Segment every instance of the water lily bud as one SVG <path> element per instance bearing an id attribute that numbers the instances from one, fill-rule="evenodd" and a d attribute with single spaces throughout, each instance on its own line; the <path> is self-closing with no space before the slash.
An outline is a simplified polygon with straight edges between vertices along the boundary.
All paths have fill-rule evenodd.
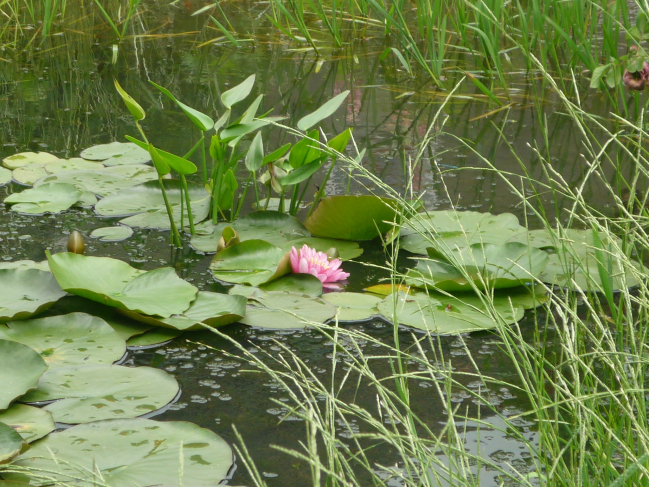
<path id="1" fill-rule="evenodd" d="M 85 245 L 82 235 L 79 232 L 75 230 L 71 234 L 68 240 L 67 248 L 69 252 L 84 255 Z"/>
<path id="2" fill-rule="evenodd" d="M 339 258 L 340 256 L 339 251 L 335 248 L 331 247 L 333 248 L 329 248 L 325 253 L 330 260 L 333 259 Z"/>

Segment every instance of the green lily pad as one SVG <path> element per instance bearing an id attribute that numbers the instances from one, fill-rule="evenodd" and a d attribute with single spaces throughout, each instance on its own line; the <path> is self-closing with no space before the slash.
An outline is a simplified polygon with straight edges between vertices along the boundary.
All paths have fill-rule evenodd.
<path id="1" fill-rule="evenodd" d="M 323 286 L 321 281 L 316 277 L 310 274 L 291 273 L 270 282 L 260 285 L 260 289 L 267 291 L 284 291 L 307 295 L 315 297 L 321 297 L 323 290 Z"/>
<path id="2" fill-rule="evenodd" d="M 3 186 L 11 182 L 12 178 L 12 171 L 9 170 L 3 167 L 0 167 L 0 186 Z"/>
<path id="3" fill-rule="evenodd" d="M 81 191 L 89 191 L 99 196 L 104 197 L 116 191 L 135 186 L 148 181 L 153 181 L 158 179 L 155 169 L 146 165 L 141 165 L 137 166 L 122 166 L 110 167 L 103 170 L 89 171 L 70 171 L 51 174 L 35 182 L 33 186 L 38 187 L 41 185 L 55 182 L 72 184 Z"/>
<path id="4" fill-rule="evenodd" d="M 69 159 L 61 159 L 48 163 L 44 167 L 48 174 L 70 171 L 83 171 L 88 170 L 93 171 L 102 170 L 106 167 L 99 162 L 90 161 L 80 158 L 73 158 Z"/>
<path id="5" fill-rule="evenodd" d="M 3 161 L 3 165 L 7 168 L 13 170 L 22 167 L 34 164 L 46 164 L 58 160 L 58 157 L 46 152 L 40 152 L 36 153 L 32 152 L 23 152 L 6 157 Z"/>
<path id="6" fill-rule="evenodd" d="M 12 171 L 12 178 L 16 183 L 27 186 L 32 186 L 37 181 L 49 174 L 45 169 L 44 165 L 36 164 L 31 165 L 22 167 L 16 169 Z"/>
<path id="7" fill-rule="evenodd" d="M 316 209 L 305 223 L 306 228 L 315 236 L 345 240 L 370 240 L 384 233 L 393 228 L 392 222 L 398 222 L 398 213 L 396 209 L 397 204 L 395 200 L 369 195 L 358 196 L 346 195 L 323 197 Z"/>
<path id="8" fill-rule="evenodd" d="M 15 460 L 14 465 L 48 473 L 61 483 L 80 486 L 96 485 L 97 478 L 101 478 L 101 485 L 111 487 L 172 486 L 203 487 L 217 487 L 226 477 L 233 463 L 233 454 L 228 444 L 213 432 L 188 422 L 158 422 L 144 419 L 104 421 L 77 426 L 50 435 Z M 4 477 L 13 480 L 28 480 L 26 474 L 6 473 Z"/>
<path id="9" fill-rule="evenodd" d="M 0 422 L 12 427 L 22 438 L 25 442 L 30 443 L 43 437 L 55 430 L 54 422 L 50 413 L 42 409 L 35 407 L 22 404 L 13 404 L 10 408 L 4 411 L 0 412 Z"/>
<path id="10" fill-rule="evenodd" d="M 281 249 L 263 240 L 246 240 L 225 249 L 215 255 L 210 266 L 210 271 L 215 278 L 225 282 L 236 283 L 245 283 L 255 286 L 268 282 L 290 272 L 291 268 L 290 261 L 287 254 Z"/>
<path id="11" fill-rule="evenodd" d="M 40 353 L 50 369 L 72 365 L 104 363 L 109 364 L 119 360 L 124 355 L 126 348 L 125 342 L 113 328 L 102 319 L 83 313 L 73 313 L 64 315 L 28 320 L 7 322 L 6 326 L 0 326 L 0 339 L 12 340 L 26 345 Z"/>
<path id="12" fill-rule="evenodd" d="M 89 257 L 72 253 L 61 253 L 52 255 L 47 252 L 50 268 L 63 290 L 113 307 L 135 311 L 143 314 L 159 316 L 165 318 L 175 314 L 180 314 L 188 308 L 196 296 L 197 288 L 177 276 L 173 268 L 161 268 L 147 272 L 140 271 L 119 260 L 102 257 Z"/>
<path id="13" fill-rule="evenodd" d="M 116 365 L 91 364 L 56 368 L 47 371 L 41 378 L 36 389 L 23 396 L 20 400 L 26 402 L 56 401 L 43 408 L 51 413 L 55 422 L 73 424 L 110 419 L 133 418 L 152 413 L 168 404 L 177 396 L 179 389 L 178 383 L 172 376 L 161 370 L 148 367 L 125 367 Z"/>
<path id="14" fill-rule="evenodd" d="M 519 243 L 509 243 L 504 245 L 484 244 L 475 244 L 469 247 L 460 248 L 450 252 L 448 260 L 436 259 L 419 259 L 416 268 L 409 271 L 406 276 L 406 284 L 416 287 L 436 289 L 451 291 L 465 291 L 473 289 L 470 283 L 473 282 L 478 289 L 494 289 L 515 287 L 531 281 L 543 271 L 548 263 L 548 255 L 544 251 Z M 465 276 L 457 266 L 463 267 L 468 276 Z"/>
<path id="15" fill-rule="evenodd" d="M 245 316 L 241 323 L 260 328 L 275 329 L 287 329 L 304 328 L 309 326 L 309 322 L 324 323 L 335 316 L 337 310 L 333 305 L 321 298 L 315 298 L 311 296 L 282 291 L 267 292 L 259 290 L 252 295 L 248 302 L 252 304 L 247 307 Z"/>
<path id="16" fill-rule="evenodd" d="M 181 314 L 164 319 L 160 319 L 125 310 L 121 312 L 131 318 L 150 325 L 176 329 L 181 331 L 205 329 L 203 324 L 216 328 L 238 321 L 245 315 L 246 299 L 242 297 L 204 291 L 200 291 L 188 309 Z"/>
<path id="17" fill-rule="evenodd" d="M 18 433 L 10 426 L 0 422 L 0 465 L 10 462 L 15 457 L 25 448 L 26 444 Z"/>
<path id="18" fill-rule="evenodd" d="M 92 192 L 88 191 L 82 191 L 78 201 L 72 206 L 83 208 L 90 208 L 94 206 L 98 201 L 97 197 Z"/>
<path id="19" fill-rule="evenodd" d="M 497 215 L 468 211 L 433 211 L 425 213 L 418 214 L 405 223 L 401 230 L 401 247 L 413 253 L 427 255 L 427 248 L 434 248 L 440 251 L 446 251 L 481 243 L 503 245 L 512 239 L 527 235 L 527 230 L 520 225 L 516 216 L 509 213 L 505 213 Z"/>
<path id="20" fill-rule="evenodd" d="M 338 308 L 338 321 L 359 321 L 366 320 L 379 313 L 377 307 L 380 302 L 382 302 L 382 298 L 370 294 L 346 292 L 335 292 L 323 294 L 323 299 L 332 304 Z"/>
<path id="21" fill-rule="evenodd" d="M 45 260 L 40 262 L 36 262 L 31 260 L 21 260 L 17 261 L 0 262 L 0 269 L 18 269 L 22 270 L 29 269 L 35 269 L 43 271 L 50 272 L 49 263 Z"/>
<path id="22" fill-rule="evenodd" d="M 299 250 L 304 244 L 321 252 L 325 252 L 333 247 L 338 250 L 339 254 L 338 259 L 345 261 L 359 257 L 363 252 L 358 243 L 349 241 L 314 237 L 307 237 L 305 238 L 293 240 L 281 245 L 282 250 L 290 251 L 292 246 Z"/>
<path id="23" fill-rule="evenodd" d="M 41 356 L 35 351 L 29 347 L 17 342 L 5 340 L 0 340 L 0 370 L 2 370 L 2 374 L 0 374 L 0 410 L 8 408 L 10 403 L 17 398 L 23 395 L 28 391 L 36 387 L 40 378 L 47 369 L 47 365 Z"/>
<path id="24" fill-rule="evenodd" d="M 78 201 L 81 195 L 80 191 L 72 185 L 61 183 L 51 183 L 17 193 L 11 195 L 5 199 L 5 203 L 13 205 L 11 209 L 16 212 L 28 214 L 58 213 L 68 209 Z"/>
<path id="25" fill-rule="evenodd" d="M 155 328 L 145 333 L 130 338 L 127 342 L 127 347 L 136 349 L 141 348 L 149 348 L 165 344 L 179 336 L 182 335 L 183 331 L 169 328 Z"/>
<path id="26" fill-rule="evenodd" d="M 0 323 L 12 320 L 25 319 L 44 311 L 65 295 L 59 286 L 51 272 L 42 271 L 37 269 L 0 269 Z"/>
<path id="27" fill-rule="evenodd" d="M 83 150 L 80 155 L 84 159 L 94 161 L 102 161 L 104 165 L 109 166 L 134 165 L 146 163 L 151 161 L 150 154 L 146 151 L 133 143 L 112 142 L 112 143 L 97 145 Z"/>
<path id="28" fill-rule="evenodd" d="M 120 225 L 118 226 L 97 228 L 91 232 L 90 236 L 104 242 L 114 242 L 121 241 L 125 240 L 129 238 L 133 235 L 133 230 L 130 226 Z"/>
<path id="29" fill-rule="evenodd" d="M 251 213 L 232 223 L 220 223 L 216 225 L 207 222 L 196 227 L 196 234 L 191 240 L 191 244 L 196 250 L 209 253 L 217 251 L 218 242 L 225 227 L 230 226 L 237 232 L 241 241 L 250 240 L 263 240 L 271 244 L 280 246 L 289 241 L 311 236 L 308 231 L 301 222 L 294 217 L 274 211 L 260 211 Z"/>
<path id="30" fill-rule="evenodd" d="M 496 328 L 496 323 L 486 310 L 479 297 L 469 295 L 458 298 L 435 293 L 428 295 L 424 293 L 409 294 L 398 292 L 396 298 L 396 318 L 394 314 L 395 308 L 394 303 L 395 295 L 389 295 L 378 305 L 378 309 L 382 316 L 389 321 L 416 328 L 432 333 L 443 335 L 486 330 Z M 524 312 L 523 307 L 513 309 L 505 298 L 494 300 L 495 309 L 505 324 L 512 324 L 523 318 Z"/>

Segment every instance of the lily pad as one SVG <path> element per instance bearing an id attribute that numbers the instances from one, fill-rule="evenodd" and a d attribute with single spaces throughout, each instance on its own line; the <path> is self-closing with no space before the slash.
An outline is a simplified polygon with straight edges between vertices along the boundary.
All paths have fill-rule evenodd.
<path id="1" fill-rule="evenodd" d="M 83 313 L 71 313 L 71 314 L 21 321 L 11 321 L 4 326 L 0 326 L 0 339 L 12 340 L 26 345 L 40 353 L 50 369 L 72 365 L 105 363 L 110 364 L 120 359 L 124 355 L 126 348 L 125 342 L 113 328 L 102 319 Z"/>
<path id="2" fill-rule="evenodd" d="M 363 254 L 363 250 L 357 242 L 347 241 L 343 240 L 312 237 L 308 237 L 290 241 L 282 245 L 281 248 L 287 251 L 290 251 L 292 246 L 299 250 L 304 244 L 321 252 L 325 252 L 331 248 L 335 248 L 339 254 L 338 258 L 344 261 L 356 258 Z"/>
<path id="3" fill-rule="evenodd" d="M 443 335 L 486 330 L 496 328 L 496 323 L 477 296 L 466 296 L 461 299 L 436 293 L 427 294 L 423 293 L 408 294 L 400 292 L 396 296 L 392 295 L 386 297 L 378 306 L 379 312 L 389 321 L 420 329 L 432 333 Z M 494 300 L 495 310 L 505 324 L 512 324 L 523 318 L 524 312 L 523 307 L 513 309 L 506 299 Z M 395 306 L 394 299 L 396 299 L 396 317 L 394 316 Z"/>
<path id="4" fill-rule="evenodd" d="M 43 271 L 50 272 L 49 265 L 48 261 L 46 260 L 40 262 L 36 262 L 31 260 L 21 260 L 15 261 L 0 262 L 0 269 L 18 269 L 22 270 L 29 269 L 35 269 Z"/>
<path id="5" fill-rule="evenodd" d="M 181 314 L 164 319 L 160 319 L 125 310 L 121 312 L 131 318 L 150 325 L 176 329 L 181 331 L 205 329 L 203 324 L 216 328 L 241 320 L 245 313 L 246 301 L 245 297 L 210 292 L 200 291 L 188 309 Z"/>
<path id="6" fill-rule="evenodd" d="M 138 349 L 149 348 L 162 345 L 167 343 L 181 335 L 184 331 L 168 328 L 155 328 L 145 333 L 130 338 L 127 342 L 127 346 L 129 349 L 133 348 Z"/>
<path id="7" fill-rule="evenodd" d="M 12 178 L 12 171 L 9 170 L 3 167 L 0 167 L 0 186 L 3 186 L 11 182 Z"/>
<path id="8" fill-rule="evenodd" d="M 175 314 L 180 314 L 187 309 L 196 296 L 197 288 L 177 276 L 173 268 L 161 268 L 147 272 L 138 270 L 119 260 L 103 257 L 89 257 L 72 253 L 61 253 L 52 255 L 47 252 L 50 268 L 63 290 L 113 307 L 135 311 L 143 314 L 159 316 L 165 318 Z"/>
<path id="9" fill-rule="evenodd" d="M 72 185 L 61 183 L 51 183 L 17 193 L 11 195 L 5 199 L 5 203 L 13 205 L 11 209 L 16 212 L 28 214 L 58 213 L 68 209 L 78 201 L 81 195 L 80 191 Z"/>
<path id="10" fill-rule="evenodd" d="M 0 465 L 9 462 L 20 453 L 25 448 L 26 444 L 18 433 L 10 426 L 0 422 Z"/>
<path id="11" fill-rule="evenodd" d="M 233 454 L 228 444 L 213 432 L 188 422 L 159 422 L 143 419 L 103 421 L 74 427 L 51 435 L 36 444 L 13 463 L 17 466 L 47 472 L 61 483 L 80 486 L 96 485 L 97 478 L 101 478 L 101 484 L 110 487 L 166 486 L 217 487 L 226 477 L 233 463 Z M 13 480 L 29 480 L 25 474 L 15 473 L 3 473 L 4 477 Z"/>
<path id="12" fill-rule="evenodd" d="M 71 184 L 81 191 L 89 191 L 99 196 L 104 197 L 116 191 L 135 186 L 143 183 L 149 181 L 157 180 L 158 176 L 154 168 L 142 165 L 144 166 L 124 166 L 110 167 L 103 170 L 89 171 L 70 171 L 52 174 L 40 179 L 34 183 L 35 187 L 54 182 Z"/>
<path id="13" fill-rule="evenodd" d="M 232 223 L 222 223 L 215 225 L 207 222 L 196 227 L 196 235 L 191 239 L 191 244 L 196 250 L 209 253 L 217 251 L 218 242 L 225 227 L 230 226 L 236 231 L 241 241 L 250 240 L 263 240 L 271 244 L 279 246 L 297 239 L 310 236 L 308 231 L 301 222 L 294 217 L 274 211 L 261 211 L 251 213 Z"/>
<path id="14" fill-rule="evenodd" d="M 471 282 L 479 289 L 494 289 L 515 287 L 531 281 L 544 270 L 548 262 L 548 256 L 544 251 L 518 243 L 509 243 L 504 245 L 484 244 L 475 244 L 469 247 L 460 248 L 450 252 L 448 260 L 436 259 L 420 259 L 416 268 L 409 271 L 406 276 L 406 284 L 421 288 L 427 288 L 451 291 L 464 291 L 472 289 Z M 465 269 L 463 273 L 459 267 Z"/>
<path id="15" fill-rule="evenodd" d="M 3 161 L 3 165 L 7 168 L 12 170 L 32 164 L 46 164 L 58 160 L 58 157 L 46 152 L 40 152 L 36 153 L 32 152 L 23 152 L 6 157 Z"/>
<path id="16" fill-rule="evenodd" d="M 37 269 L 17 269 L 0 269 L 0 324 L 9 320 L 16 320 L 25 319 L 44 311 L 65 295 L 59 286 L 51 272 L 42 271 Z"/>
<path id="17" fill-rule="evenodd" d="M 323 290 L 323 286 L 321 281 L 316 277 L 310 274 L 291 273 L 273 281 L 260 285 L 260 289 L 267 291 L 284 291 L 302 294 L 306 294 L 315 297 L 321 297 Z"/>
<path id="18" fill-rule="evenodd" d="M 425 213 L 418 214 L 405 223 L 401 229 L 401 247 L 413 253 L 427 255 L 427 248 L 434 248 L 440 251 L 446 251 L 481 243 L 502 245 L 517 238 L 526 238 L 527 230 L 519 224 L 518 218 L 514 214 L 506 213 L 497 215 L 468 211 L 432 211 Z"/>
<path id="19" fill-rule="evenodd" d="M 69 159 L 60 159 L 45 165 L 45 170 L 50 174 L 68 171 L 76 171 L 89 170 L 91 171 L 102 170 L 106 167 L 99 162 L 90 161 L 80 158 L 73 158 Z"/>
<path id="20" fill-rule="evenodd" d="M 321 298 L 315 298 L 311 296 L 288 292 L 268 292 L 260 291 L 253 295 L 248 302 L 252 304 L 247 307 L 246 314 L 241 323 L 260 328 L 275 329 L 287 329 L 304 328 L 309 326 L 309 322 L 324 323 L 335 316 L 336 308 L 330 303 Z"/>
<path id="21" fill-rule="evenodd" d="M 177 396 L 179 389 L 178 383 L 172 376 L 161 370 L 148 367 L 126 367 L 115 365 L 94 364 L 63 367 L 48 370 L 41 378 L 36 389 L 25 395 L 20 401 L 28 402 L 55 401 L 43 408 L 51 413 L 56 423 L 76 424 L 107 419 L 132 418 L 153 413 L 168 404 Z"/>
<path id="22" fill-rule="evenodd" d="M 31 165 L 22 167 L 15 169 L 12 173 L 12 177 L 15 182 L 22 185 L 28 186 L 32 186 L 35 182 L 49 174 L 45 169 L 44 165 L 36 164 Z"/>
<path id="23" fill-rule="evenodd" d="M 290 272 L 291 268 L 290 261 L 287 254 L 281 249 L 263 240 L 247 240 L 224 249 L 215 255 L 210 266 L 210 271 L 214 277 L 224 282 L 237 283 L 245 283 L 255 286 L 268 282 Z"/>
<path id="24" fill-rule="evenodd" d="M 4 411 L 0 412 L 0 422 L 12 427 L 22 438 L 25 442 L 30 443 L 43 437 L 55 430 L 54 422 L 50 413 L 39 408 L 22 404 L 13 404 L 10 408 Z"/>
<path id="25" fill-rule="evenodd" d="M 377 307 L 379 303 L 383 301 L 383 299 L 373 295 L 369 294 L 346 292 L 339 293 L 336 292 L 324 294 L 322 298 L 338 308 L 338 321 L 357 321 L 366 320 L 379 313 Z"/>
<path id="26" fill-rule="evenodd" d="M 384 233 L 393 228 L 392 222 L 398 222 L 397 202 L 391 199 L 368 195 L 359 196 L 345 195 L 327 197 L 322 199 L 315 210 L 305 223 L 306 228 L 315 236 L 345 240 L 370 240 Z"/>
<path id="27" fill-rule="evenodd" d="M 0 410 L 6 409 L 13 400 L 23 395 L 28 391 L 36 387 L 40 378 L 47 369 L 47 365 L 41 356 L 35 351 L 29 347 L 17 342 L 0 339 L 0 370 L 2 370 L 2 374 L 0 374 Z"/>
<path id="28" fill-rule="evenodd" d="M 81 152 L 80 156 L 84 159 L 94 161 L 102 161 L 104 165 L 109 166 L 134 165 L 146 163 L 151 160 L 149 152 L 132 143 L 113 142 L 111 143 L 98 145 L 88 148 Z"/>
<path id="29" fill-rule="evenodd" d="M 114 242 L 121 241 L 125 240 L 129 238 L 133 235 L 133 230 L 130 226 L 120 225 L 118 226 L 97 228 L 91 232 L 90 236 L 104 242 Z"/>

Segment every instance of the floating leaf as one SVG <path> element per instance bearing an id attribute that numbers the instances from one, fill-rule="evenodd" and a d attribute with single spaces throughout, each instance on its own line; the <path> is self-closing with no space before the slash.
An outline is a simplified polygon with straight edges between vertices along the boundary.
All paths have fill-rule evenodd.
<path id="1" fill-rule="evenodd" d="M 312 127 L 324 119 L 335 113 L 349 95 L 349 90 L 346 90 L 328 101 L 314 112 L 304 117 L 298 121 L 297 127 L 301 130 L 305 131 Z"/>
<path id="2" fill-rule="evenodd" d="M 149 348 L 162 345 L 169 342 L 182 334 L 184 331 L 168 328 L 155 328 L 143 334 L 135 336 L 127 341 L 127 347 L 130 349 L 134 348 L 138 349 L 143 348 Z"/>
<path id="3" fill-rule="evenodd" d="M 396 295 L 388 295 L 378 306 L 379 312 L 389 321 L 420 329 L 432 333 L 443 335 L 485 330 L 495 328 L 497 324 L 476 295 L 458 298 L 435 293 L 428 295 L 424 293 L 408 294 L 400 292 Z M 523 318 L 524 312 L 522 307 L 512 309 L 506 298 L 494 299 L 494 308 L 504 324 L 512 324 Z"/>
<path id="4" fill-rule="evenodd" d="M 271 292 L 260 291 L 251 297 L 251 305 L 247 307 L 246 314 L 241 323 L 256 327 L 275 329 L 291 329 L 307 327 L 309 322 L 324 323 L 335 316 L 336 309 L 333 305 L 322 299 L 296 293 L 275 291 Z"/>
<path id="5" fill-rule="evenodd" d="M 2 370 L 2 374 L 0 374 L 0 410 L 7 409 L 12 401 L 23 395 L 28 391 L 37 387 L 40 378 L 47 369 L 47 365 L 41 356 L 35 351 L 29 347 L 17 342 L 0 339 L 0 370 Z"/>
<path id="6" fill-rule="evenodd" d="M 25 319 L 44 311 L 65 295 L 51 273 L 33 268 L 24 269 L 19 267 L 14 269 L 0 269 L 0 324 L 9 320 L 16 320 Z"/>
<path id="7" fill-rule="evenodd" d="M 110 142 L 112 143 L 97 145 L 83 150 L 80 155 L 84 159 L 94 161 L 101 161 L 106 166 L 133 165 L 146 163 L 151 161 L 150 153 L 131 142 Z"/>
<path id="8" fill-rule="evenodd" d="M 35 184 L 35 182 L 45 177 L 49 174 L 45 169 L 44 165 L 33 164 L 28 166 L 22 167 L 15 169 L 12 173 L 12 177 L 15 182 L 19 184 L 27 186 L 31 186 Z"/>
<path id="9" fill-rule="evenodd" d="M 68 209 L 79 200 L 81 193 L 76 187 L 70 184 L 60 183 L 50 183 L 18 193 L 14 193 L 5 199 L 5 203 L 12 204 L 12 210 L 20 213 L 31 214 L 58 213 Z"/>
<path id="10" fill-rule="evenodd" d="M 12 171 L 9 170 L 3 167 L 0 167 L 0 186 L 3 186 L 11 182 L 12 178 Z"/>
<path id="11" fill-rule="evenodd" d="M 400 246 L 412 253 L 427 255 L 427 248 L 435 248 L 441 251 L 445 251 L 480 243 L 502 245 L 516 237 L 527 235 L 527 230 L 519 224 L 517 217 L 509 213 L 505 213 L 497 215 L 468 211 L 432 211 L 425 213 L 417 214 L 404 224 L 401 230 L 401 239 Z"/>
<path id="12" fill-rule="evenodd" d="M 380 198 L 372 195 L 358 196 L 341 195 L 323 198 L 311 216 L 305 221 L 305 226 L 314 236 L 347 240 L 370 240 L 390 230 L 393 226 L 391 222 L 397 221 L 396 201 L 386 198 Z"/>
<path id="13" fill-rule="evenodd" d="M 208 223 L 197 226 L 195 236 L 191 239 L 191 244 L 196 250 L 204 252 L 215 252 L 218 246 L 218 242 L 222 235 L 223 229 L 227 226 L 231 226 L 238 233 L 240 241 L 251 240 L 263 240 L 274 245 L 282 245 L 287 242 L 300 238 L 310 236 L 308 231 L 301 222 L 294 217 L 275 211 L 259 211 L 251 213 L 232 223 L 222 223 L 215 225 Z"/>
<path id="14" fill-rule="evenodd" d="M 215 255 L 210 266 L 210 271 L 214 277 L 222 281 L 234 283 L 245 283 L 256 286 L 272 280 L 290 272 L 290 262 L 286 253 L 278 247 L 261 240 L 247 240 L 227 248 Z"/>
<path id="15" fill-rule="evenodd" d="M 226 109 L 230 109 L 233 105 L 241 101 L 247 97 L 250 93 L 254 85 L 256 75 L 253 74 L 247 78 L 240 84 L 228 90 L 221 94 L 221 100 Z"/>
<path id="16" fill-rule="evenodd" d="M 364 289 L 364 291 L 384 297 L 396 292 L 400 291 L 404 293 L 408 293 L 411 291 L 411 287 L 403 284 L 395 284 L 397 285 L 389 284 L 379 284 L 377 285 L 371 286 Z"/>
<path id="17" fill-rule="evenodd" d="M 321 281 L 316 277 L 310 274 L 292 273 L 260 286 L 260 289 L 267 291 L 284 291 L 307 295 L 315 297 L 321 297 L 323 290 L 323 286 Z"/>
<path id="18" fill-rule="evenodd" d="M 119 360 L 124 355 L 126 348 L 125 342 L 113 328 L 102 319 L 83 313 L 71 313 L 71 314 L 19 321 L 12 321 L 0 327 L 0 339 L 16 341 L 32 348 L 42 356 L 50 369 L 71 365 L 92 364 L 102 363 L 109 364 Z"/>
<path id="19" fill-rule="evenodd" d="M 49 370 L 43 374 L 36 389 L 30 392 L 20 400 L 26 402 L 56 401 L 43 408 L 52 414 L 55 422 L 69 424 L 76 424 L 107 419 L 132 418 L 152 413 L 167 405 L 177 396 L 179 389 L 178 383 L 172 376 L 161 370 L 148 367 L 127 367 L 115 365 L 94 364 L 63 367 Z"/>
<path id="20" fill-rule="evenodd" d="M 19 269 L 23 270 L 28 269 L 36 269 L 48 272 L 50 273 L 49 264 L 46 260 L 39 262 L 28 260 L 20 260 L 17 261 L 0 262 L 0 269 Z"/>
<path id="21" fill-rule="evenodd" d="M 4 411 L 0 412 L 0 422 L 12 427 L 22 438 L 26 442 L 30 443 L 43 437 L 55 430 L 55 426 L 51 414 L 45 410 L 35 407 L 22 404 L 13 404 L 10 408 Z"/>
<path id="22" fill-rule="evenodd" d="M 123 312 L 126 316 L 150 325 L 171 328 L 183 331 L 204 329 L 203 324 L 216 328 L 238 321 L 245 315 L 246 300 L 240 296 L 233 296 L 212 292 L 200 291 L 190 307 L 181 314 L 162 319 L 124 310 Z"/>
<path id="23" fill-rule="evenodd" d="M 382 302 L 382 298 L 369 294 L 345 292 L 340 293 L 336 292 L 323 295 L 323 299 L 332 304 L 338 308 L 338 312 L 337 316 L 339 321 L 357 321 L 366 320 L 375 315 L 379 314 L 377 307 L 380 302 Z"/>
<path id="24" fill-rule="evenodd" d="M 133 230 L 131 227 L 123 225 L 117 225 L 119 226 L 97 228 L 91 232 L 90 236 L 104 242 L 114 242 L 121 241 L 125 240 L 129 238 L 133 235 Z"/>
<path id="25" fill-rule="evenodd" d="M 164 317 L 182 313 L 196 297 L 197 289 L 177 276 L 173 268 L 161 268 L 147 272 L 140 271 L 119 260 L 103 257 L 91 257 L 70 253 L 59 253 L 51 256 L 47 251 L 48 259 L 52 272 L 63 290 L 114 307 Z"/>
<path id="26" fill-rule="evenodd" d="M 18 433 L 10 426 L 0 422 L 0 465 L 10 462 L 15 457 L 24 449 L 26 444 Z"/>
<path id="27" fill-rule="evenodd" d="M 344 261 L 355 258 L 363 254 L 363 250 L 357 242 L 333 239 L 313 237 L 308 237 L 292 240 L 280 246 L 283 250 L 290 251 L 293 246 L 298 250 L 305 244 L 310 247 L 321 252 L 325 252 L 331 248 L 335 248 L 339 254 L 338 258 Z"/>
<path id="28" fill-rule="evenodd" d="M 406 277 L 406 284 L 421 288 L 439 289 L 449 291 L 464 291 L 473 289 L 471 282 L 479 289 L 494 289 L 515 287 L 531 281 L 543 271 L 548 263 L 548 256 L 544 251 L 518 243 L 509 243 L 504 245 L 484 244 L 477 244 L 451 251 L 448 255 L 448 259 L 439 258 L 435 259 L 419 259 L 416 269 L 409 270 Z M 464 268 L 463 273 L 458 267 Z"/>
<path id="29" fill-rule="evenodd" d="M 3 165 L 7 168 L 12 170 L 33 164 L 46 164 L 58 160 L 58 157 L 46 152 L 40 152 L 36 153 L 32 152 L 24 152 L 9 156 L 3 159 Z"/>
<path id="30" fill-rule="evenodd" d="M 78 426 L 52 434 L 36 444 L 15 461 L 14 465 L 36 471 L 46 472 L 60 483 L 89 486 L 97 483 L 97 478 L 101 478 L 101 484 L 110 487 L 171 486 L 216 487 L 226 478 L 233 462 L 233 454 L 227 443 L 211 431 L 187 422 L 159 422 L 142 419 L 104 421 Z M 3 472 L 3 477 L 13 480 L 29 480 L 28 474 Z"/>
<path id="31" fill-rule="evenodd" d="M 69 171 L 91 170 L 92 171 L 105 169 L 105 166 L 101 162 L 91 161 L 81 158 L 72 158 L 70 159 L 60 159 L 45 165 L 45 170 L 50 174 Z"/>

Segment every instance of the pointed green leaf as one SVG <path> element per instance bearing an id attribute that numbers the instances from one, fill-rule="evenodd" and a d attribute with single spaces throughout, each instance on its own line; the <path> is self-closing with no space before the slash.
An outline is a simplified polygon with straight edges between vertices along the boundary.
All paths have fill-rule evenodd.
<path id="1" fill-rule="evenodd" d="M 165 95 L 178 105 L 181 109 L 196 126 L 199 130 L 204 131 L 210 130 L 214 125 L 214 121 L 207 115 L 186 105 L 175 98 L 173 94 L 165 88 L 149 80 L 150 83 L 161 91 Z"/>
<path id="2" fill-rule="evenodd" d="M 144 119 L 146 115 L 143 109 L 129 94 L 125 92 L 116 79 L 114 79 L 114 83 L 116 88 L 136 122 L 138 122 Z"/>
<path id="3" fill-rule="evenodd" d="M 148 146 L 148 150 L 151 156 L 154 165 L 160 177 L 164 176 L 170 173 L 171 171 L 170 167 L 166 162 L 161 156 L 153 145 L 149 143 Z"/>
<path id="4" fill-rule="evenodd" d="M 224 106 L 229 109 L 235 104 L 241 101 L 247 97 L 250 93 L 254 85 L 256 75 L 253 74 L 241 83 L 229 90 L 221 94 L 221 100 Z"/>
<path id="5" fill-rule="evenodd" d="M 335 113 L 350 93 L 348 89 L 328 101 L 322 106 L 312 113 L 304 117 L 298 122 L 297 127 L 301 130 L 305 131 L 312 127 L 324 119 Z"/>
<path id="6" fill-rule="evenodd" d="M 262 166 L 275 161 L 283 157 L 287 153 L 291 146 L 291 143 L 287 143 L 281 147 L 264 157 Z"/>
<path id="7" fill-rule="evenodd" d="M 257 171 L 263 166 L 264 162 L 264 155 L 263 142 L 261 132 L 258 132 L 253 140 L 247 153 L 245 162 L 246 168 L 250 171 Z"/>

